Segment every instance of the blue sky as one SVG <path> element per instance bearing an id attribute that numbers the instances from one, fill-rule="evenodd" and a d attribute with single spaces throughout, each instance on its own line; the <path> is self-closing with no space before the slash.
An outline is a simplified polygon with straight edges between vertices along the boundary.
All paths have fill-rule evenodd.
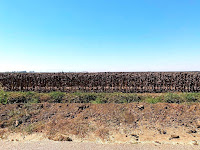
<path id="1" fill-rule="evenodd" d="M 83 71 L 95 72 L 108 71 L 200 71 L 200 0 L 0 0 L 0 71 L 20 71 L 20 70 L 50 72 L 55 71 L 76 72 Z"/>

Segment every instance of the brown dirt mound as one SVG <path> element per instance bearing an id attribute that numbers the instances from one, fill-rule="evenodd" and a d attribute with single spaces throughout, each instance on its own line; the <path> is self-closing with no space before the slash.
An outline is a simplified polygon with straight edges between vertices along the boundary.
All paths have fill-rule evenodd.
<path id="1" fill-rule="evenodd" d="M 200 104 L 173 104 L 161 103 L 153 104 L 141 103 L 119 104 L 75 104 L 44 103 L 40 104 L 14 104 L 0 105 L 0 137 L 6 139 L 9 133 L 14 132 L 18 132 L 26 134 L 42 133 L 49 139 L 57 141 L 91 141 L 107 143 L 129 143 L 150 142 L 154 142 L 158 144 L 165 143 L 185 143 L 198 144 L 200 137 Z"/>

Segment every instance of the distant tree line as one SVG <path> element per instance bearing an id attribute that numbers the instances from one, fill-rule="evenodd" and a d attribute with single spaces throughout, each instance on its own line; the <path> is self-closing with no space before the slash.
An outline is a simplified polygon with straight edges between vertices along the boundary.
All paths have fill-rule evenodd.
<path id="1" fill-rule="evenodd" d="M 0 73 L 0 81 L 5 91 L 28 91 L 49 92 L 53 91 L 74 92 L 78 91 L 89 92 L 113 92 L 136 93 L 142 93 L 146 92 L 150 93 L 173 92 L 200 92 L 200 72 L 106 72 L 100 73 Z"/>

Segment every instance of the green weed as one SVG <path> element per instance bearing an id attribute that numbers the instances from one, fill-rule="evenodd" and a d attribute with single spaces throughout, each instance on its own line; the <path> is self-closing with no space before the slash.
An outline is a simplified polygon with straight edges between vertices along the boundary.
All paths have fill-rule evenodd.
<path id="1" fill-rule="evenodd" d="M 60 103 L 61 103 L 63 99 L 63 98 L 65 95 L 65 93 L 61 92 L 57 91 L 59 92 L 53 92 L 49 93 L 51 97 L 52 100 L 49 102 Z"/>
<path id="2" fill-rule="evenodd" d="M 9 103 L 8 102 L 8 97 L 7 93 L 2 90 L 0 90 L 0 103 L 5 104 Z"/>
<path id="3" fill-rule="evenodd" d="M 170 103 L 179 103 L 184 102 L 182 98 L 177 94 L 173 93 L 167 93 L 164 97 L 165 102 Z"/>
<path id="4" fill-rule="evenodd" d="M 148 98 L 147 97 L 146 102 L 153 104 L 157 103 L 162 102 L 161 98 L 159 97 L 155 97 L 157 98 Z"/>

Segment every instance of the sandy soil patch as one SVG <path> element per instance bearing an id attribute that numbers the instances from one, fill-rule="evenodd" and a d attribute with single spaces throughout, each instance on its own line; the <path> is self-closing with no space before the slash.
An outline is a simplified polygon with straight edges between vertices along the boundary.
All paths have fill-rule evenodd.
<path id="1" fill-rule="evenodd" d="M 60 150 L 199 150 L 200 148 L 200 146 L 176 144 L 177 145 L 167 144 L 121 144 L 98 144 L 90 142 L 82 142 L 84 143 L 78 142 L 69 142 L 47 141 L 41 140 L 43 141 L 26 141 L 20 142 L 4 141 L 0 141 L 0 149 L 5 150 L 57 150 L 55 149 Z"/>

